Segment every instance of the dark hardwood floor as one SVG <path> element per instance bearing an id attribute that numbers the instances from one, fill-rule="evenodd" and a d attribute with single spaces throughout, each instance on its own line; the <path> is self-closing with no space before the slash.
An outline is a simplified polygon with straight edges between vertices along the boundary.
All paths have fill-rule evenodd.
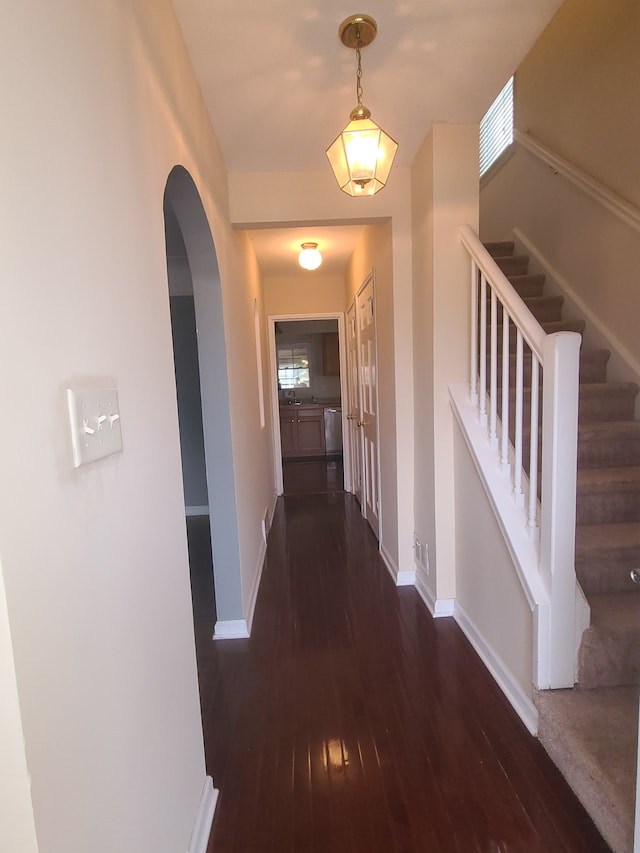
<path id="1" fill-rule="evenodd" d="M 206 524 L 190 521 L 195 623 L 207 768 L 220 792 L 208 853 L 356 853 L 431 852 L 528 853 L 532 851 L 608 851 L 608 847 L 536 739 L 527 732 L 452 619 L 432 619 L 413 588 L 396 588 L 379 558 L 377 545 L 351 494 L 336 494 L 281 497 L 274 520 L 250 640 L 212 642 L 213 608 Z"/>
<path id="2" fill-rule="evenodd" d="M 324 457 L 316 459 L 283 459 L 283 486 L 285 495 L 329 493 L 343 490 L 344 486 L 343 460 L 341 455 L 334 457 Z"/>

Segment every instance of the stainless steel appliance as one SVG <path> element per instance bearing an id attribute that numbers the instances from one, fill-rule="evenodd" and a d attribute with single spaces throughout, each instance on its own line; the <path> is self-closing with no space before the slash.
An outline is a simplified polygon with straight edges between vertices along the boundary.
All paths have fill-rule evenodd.
<path id="1" fill-rule="evenodd" d="M 336 455 L 342 452 L 342 416 L 341 407 L 324 407 L 324 414 L 325 436 L 325 451 L 327 455 Z"/>

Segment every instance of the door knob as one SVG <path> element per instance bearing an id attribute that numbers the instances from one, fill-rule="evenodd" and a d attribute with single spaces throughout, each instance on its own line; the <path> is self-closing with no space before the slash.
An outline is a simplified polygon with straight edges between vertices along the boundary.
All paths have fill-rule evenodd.
<path id="1" fill-rule="evenodd" d="M 357 424 L 358 427 L 363 427 L 365 425 L 364 421 L 358 421 Z"/>

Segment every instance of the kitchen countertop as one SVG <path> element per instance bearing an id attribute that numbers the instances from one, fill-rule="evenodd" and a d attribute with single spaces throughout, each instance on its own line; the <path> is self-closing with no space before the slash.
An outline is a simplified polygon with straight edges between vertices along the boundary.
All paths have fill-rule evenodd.
<path id="1" fill-rule="evenodd" d="M 340 408 L 341 406 L 340 401 L 336 402 L 327 401 L 325 402 L 318 402 L 314 403 L 310 401 L 300 401 L 302 402 L 290 403 L 286 403 L 280 402 L 279 407 L 282 410 L 287 410 L 291 408 L 299 409 L 300 408 L 313 408 L 317 409 L 332 408 Z"/>

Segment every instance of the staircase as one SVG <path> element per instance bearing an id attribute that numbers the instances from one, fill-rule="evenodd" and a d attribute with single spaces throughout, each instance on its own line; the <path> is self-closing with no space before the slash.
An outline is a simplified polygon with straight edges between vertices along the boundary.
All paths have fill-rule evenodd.
<path id="1" fill-rule="evenodd" d="M 638 688 L 640 684 L 640 588 L 631 580 L 630 571 L 640 568 L 640 423 L 633 418 L 638 387 L 635 383 L 607 381 L 607 364 L 611 354 L 606 350 L 582 348 L 580 362 L 577 494 L 576 575 L 591 607 L 591 623 L 581 641 L 577 687 L 571 690 L 540 691 L 537 696 L 540 740 L 567 779 L 615 853 L 631 853 L 633 846 L 638 718 Z M 485 243 L 491 255 L 547 333 L 568 330 L 583 334 L 585 322 L 562 320 L 562 296 L 544 296 L 544 275 L 528 274 L 528 256 L 514 254 L 513 242 Z"/>

